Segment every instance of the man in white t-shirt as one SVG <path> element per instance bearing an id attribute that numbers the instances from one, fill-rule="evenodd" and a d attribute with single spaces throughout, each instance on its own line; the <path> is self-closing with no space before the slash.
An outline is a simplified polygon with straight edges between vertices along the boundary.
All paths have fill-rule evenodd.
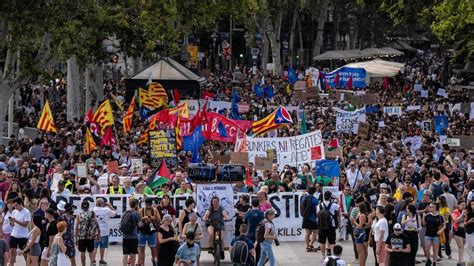
<path id="1" fill-rule="evenodd" d="M 355 162 L 353 161 L 352 160 L 349 164 L 349 169 L 346 170 L 346 175 L 350 186 L 352 190 L 357 190 L 358 186 L 358 182 L 361 180 L 363 180 L 363 177 L 360 171 L 357 167 Z"/>
<path id="2" fill-rule="evenodd" d="M 111 218 L 117 215 L 116 211 L 110 203 L 106 204 L 103 198 L 97 198 L 96 202 L 96 206 L 92 210 L 95 214 L 100 230 L 101 237 L 100 241 L 95 240 L 94 243 L 95 247 L 93 257 L 96 258 L 95 253 L 100 246 L 100 259 L 99 264 L 106 264 L 104 259 L 105 251 L 108 247 L 109 243 L 109 230 L 110 230 L 109 226 L 110 218 Z"/>
<path id="3" fill-rule="evenodd" d="M 13 200 L 13 205 L 14 209 L 11 216 L 9 220 L 10 225 L 13 227 L 10 237 L 10 242 L 9 244 L 11 257 L 10 258 L 10 265 L 14 265 L 16 256 L 17 255 L 16 250 L 25 248 L 27 244 L 29 231 L 27 227 L 31 220 L 31 216 L 29 211 L 23 206 L 23 201 L 18 197 Z M 26 263 L 26 254 L 24 254 L 25 260 Z"/>
<path id="4" fill-rule="evenodd" d="M 65 188 L 65 182 L 64 180 L 60 180 L 58 183 L 58 189 L 52 193 L 51 197 L 53 201 L 58 202 L 60 201 L 56 198 L 59 196 L 63 198 L 67 201 L 69 201 L 69 197 L 71 193 L 69 189 Z"/>
<path id="5" fill-rule="evenodd" d="M 326 255 L 330 256 L 333 248 L 336 242 L 336 229 L 338 226 L 340 219 L 340 211 L 339 213 L 340 206 L 336 203 L 332 201 L 332 195 L 331 191 L 325 191 L 323 197 L 323 202 L 317 206 L 318 228 L 318 241 L 320 245 L 322 254 L 324 259 Z M 323 210 L 329 211 L 330 216 L 323 215 Z M 329 247 L 326 247 L 326 242 L 329 242 Z M 323 221 L 323 218 L 327 221 Z M 327 224 L 328 220 L 330 224 Z M 329 218 L 329 220 L 325 219 Z"/>

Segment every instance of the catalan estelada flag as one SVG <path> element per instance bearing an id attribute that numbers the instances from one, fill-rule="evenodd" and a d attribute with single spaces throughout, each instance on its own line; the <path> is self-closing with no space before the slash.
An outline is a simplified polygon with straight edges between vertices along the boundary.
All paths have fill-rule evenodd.
<path id="1" fill-rule="evenodd" d="M 48 100 L 46 100 L 45 104 L 42 111 L 37 127 L 40 130 L 57 133 L 57 128 L 56 128 Z"/>
<path id="2" fill-rule="evenodd" d="M 85 142 L 84 151 L 86 155 L 90 155 L 93 151 L 97 149 L 97 146 L 95 142 L 89 129 L 88 127 L 86 130 L 86 137 Z"/>
<path id="3" fill-rule="evenodd" d="M 289 112 L 283 107 L 279 107 L 271 113 L 264 118 L 260 120 L 253 122 L 251 129 L 252 136 L 260 136 L 273 130 L 277 129 L 281 127 L 289 124 L 293 124 L 293 121 Z"/>
<path id="4" fill-rule="evenodd" d="M 142 90 L 140 95 L 143 100 L 143 102 L 140 98 L 141 106 L 143 106 L 151 110 L 153 110 L 161 108 L 167 108 L 168 106 L 168 97 L 165 89 L 161 84 L 156 82 L 153 82 L 148 85 L 147 94 L 146 96 L 146 92 Z"/>
<path id="5" fill-rule="evenodd" d="M 169 109 L 169 114 L 172 115 L 177 115 L 181 117 L 188 118 L 189 118 L 189 107 L 188 100 L 185 101 L 179 104 L 178 105 L 177 107 Z"/>
<path id="6" fill-rule="evenodd" d="M 100 128 L 101 135 L 104 135 L 106 127 L 115 125 L 114 124 L 114 120 L 110 103 L 109 99 L 101 103 L 94 114 L 93 119 L 93 121 L 97 123 L 97 124 Z"/>
<path id="7" fill-rule="evenodd" d="M 124 132 L 124 133 L 128 133 L 131 130 L 132 122 L 133 115 L 135 103 L 135 98 L 134 96 L 123 118 L 122 124 Z"/>

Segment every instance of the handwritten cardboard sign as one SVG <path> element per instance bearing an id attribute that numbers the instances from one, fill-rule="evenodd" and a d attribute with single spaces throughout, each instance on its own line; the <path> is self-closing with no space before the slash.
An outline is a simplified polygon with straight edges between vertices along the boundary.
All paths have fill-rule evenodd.
<path id="1" fill-rule="evenodd" d="M 272 168 L 273 163 L 273 159 L 265 157 L 255 157 L 255 169 L 258 170 L 271 170 Z"/>
<path id="2" fill-rule="evenodd" d="M 85 164 L 76 164 L 77 174 L 78 177 L 87 177 L 87 165 Z"/>
<path id="3" fill-rule="evenodd" d="M 306 81 L 297 81 L 294 85 L 294 90 L 297 91 L 305 91 L 306 89 Z"/>
<path id="4" fill-rule="evenodd" d="M 213 155 L 213 160 L 212 160 L 214 163 L 227 164 L 230 162 L 231 158 L 231 156 L 227 155 L 221 155 L 219 152 L 215 152 Z"/>
<path id="5" fill-rule="evenodd" d="M 325 147 L 325 157 L 328 159 L 342 158 L 342 148 L 340 147 L 335 148 L 337 149 L 331 150 L 327 147 Z"/>
<path id="6" fill-rule="evenodd" d="M 248 153 L 246 152 L 233 152 L 235 153 L 231 153 L 230 160 L 231 163 L 233 164 L 237 164 L 244 165 L 246 168 L 248 165 Z"/>
<path id="7" fill-rule="evenodd" d="M 359 122 L 358 132 L 358 136 L 359 136 L 364 139 L 366 139 L 368 138 L 369 128 L 369 124 L 364 122 Z"/>
<path id="8" fill-rule="evenodd" d="M 114 173 L 115 174 L 119 174 L 119 168 L 118 161 L 114 160 L 116 161 L 109 161 L 107 164 L 107 173 L 110 174 Z"/>
<path id="9" fill-rule="evenodd" d="M 357 151 L 360 153 L 367 151 L 371 151 L 375 150 L 377 146 L 376 145 L 375 143 L 362 139 L 359 143 L 358 148 L 357 146 Z"/>

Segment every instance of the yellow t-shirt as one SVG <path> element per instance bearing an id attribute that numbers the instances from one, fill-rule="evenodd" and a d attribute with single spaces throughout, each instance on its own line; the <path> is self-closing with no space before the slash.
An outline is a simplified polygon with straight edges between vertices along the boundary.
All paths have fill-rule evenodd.
<path id="1" fill-rule="evenodd" d="M 445 218 L 445 222 L 448 222 L 448 219 L 451 213 L 450 209 L 448 208 L 450 207 L 440 207 L 439 210 L 439 214 Z"/>

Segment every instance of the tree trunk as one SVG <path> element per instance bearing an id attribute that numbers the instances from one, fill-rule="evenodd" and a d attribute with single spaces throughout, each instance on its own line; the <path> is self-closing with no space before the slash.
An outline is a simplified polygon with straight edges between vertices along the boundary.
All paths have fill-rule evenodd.
<path id="1" fill-rule="evenodd" d="M 80 86 L 80 78 L 79 67 L 76 60 L 75 55 L 67 60 L 67 121 L 72 122 L 80 117 L 81 113 L 80 112 L 80 93 L 81 95 Z"/>
<path id="2" fill-rule="evenodd" d="M 299 48 L 298 52 L 299 62 L 297 62 L 301 65 L 304 65 L 305 63 L 304 45 L 303 40 L 303 30 L 301 25 L 301 21 L 299 16 L 297 16 L 298 33 L 299 39 Z M 312 60 L 309 61 L 312 62 Z"/>
<path id="3" fill-rule="evenodd" d="M 143 62 L 141 57 L 135 57 L 131 60 L 133 60 L 132 72 L 133 74 L 131 75 L 135 75 L 136 74 L 143 69 Z"/>
<path id="4" fill-rule="evenodd" d="M 103 83 L 102 70 L 100 66 L 94 65 L 89 65 L 85 71 L 85 110 L 87 111 L 91 108 L 97 108 L 98 102 L 102 101 L 103 95 Z"/>
<path id="5" fill-rule="evenodd" d="M 290 35 L 289 42 L 288 56 L 289 66 L 293 67 L 294 63 L 295 49 L 294 45 L 295 41 L 295 34 L 297 21 L 298 15 L 298 5 L 296 5 L 294 9 L 292 20 Z"/>
<path id="6" fill-rule="evenodd" d="M 266 34 L 270 43 L 271 50 L 272 54 L 273 72 L 274 75 L 281 75 L 281 53 L 280 32 L 283 14 L 283 13 L 282 9 L 279 13 L 275 22 L 276 26 L 269 18 L 267 21 L 267 29 Z"/>
<path id="7" fill-rule="evenodd" d="M 327 17 L 327 13 L 329 2 L 328 0 L 322 0 L 320 6 L 319 14 L 317 24 L 318 22 L 317 30 L 317 34 L 316 36 L 315 43 L 313 51 L 313 57 L 319 55 L 323 46 L 323 41 L 324 25 Z"/>

